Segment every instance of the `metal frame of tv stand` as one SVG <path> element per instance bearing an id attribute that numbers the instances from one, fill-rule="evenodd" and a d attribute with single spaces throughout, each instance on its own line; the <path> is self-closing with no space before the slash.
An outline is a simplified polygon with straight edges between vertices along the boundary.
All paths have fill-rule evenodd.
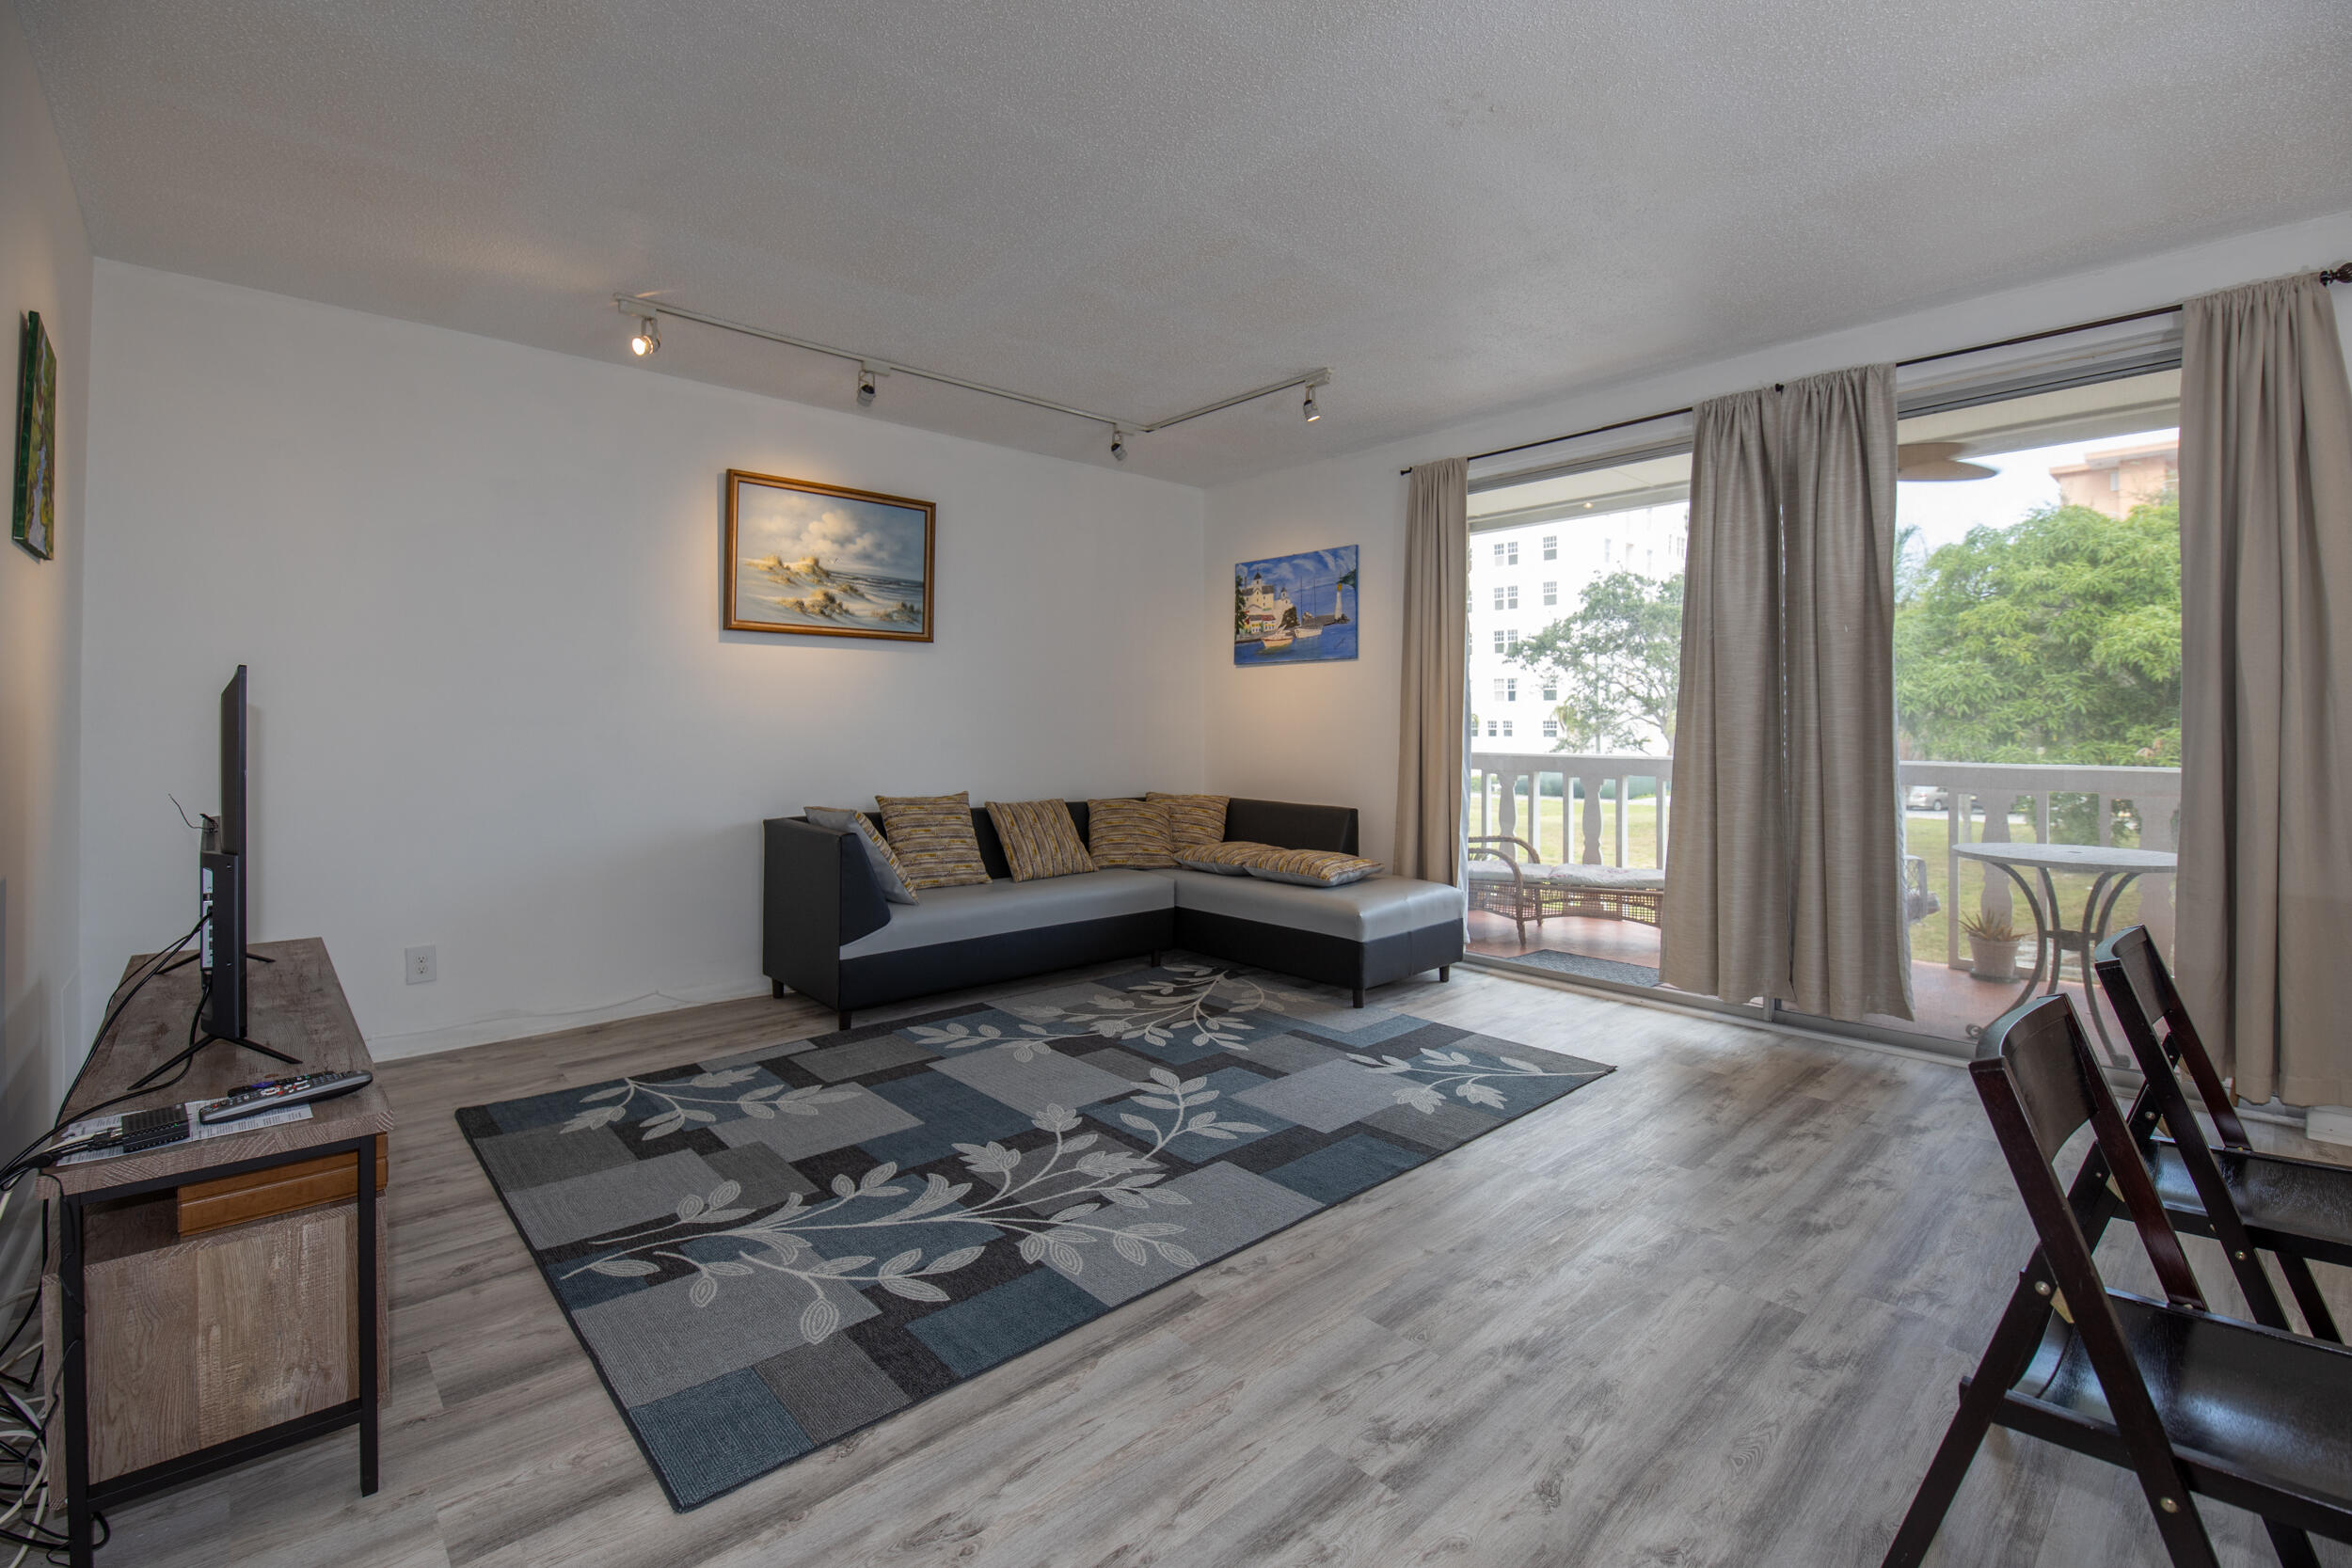
<path id="1" fill-rule="evenodd" d="M 93 1568 L 93 1509 L 152 1493 L 349 1426 L 358 1426 L 361 1496 L 378 1491 L 379 1357 L 376 1308 L 377 1275 L 375 1157 L 377 1134 L 372 1131 L 359 1138 L 303 1148 L 295 1152 L 225 1163 L 170 1176 L 58 1195 L 62 1435 L 68 1513 L 68 1548 L 70 1568 Z M 345 1154 L 354 1157 L 357 1209 L 356 1252 L 359 1394 L 357 1398 L 97 1482 L 89 1481 L 83 1211 L 88 1204 Z"/>

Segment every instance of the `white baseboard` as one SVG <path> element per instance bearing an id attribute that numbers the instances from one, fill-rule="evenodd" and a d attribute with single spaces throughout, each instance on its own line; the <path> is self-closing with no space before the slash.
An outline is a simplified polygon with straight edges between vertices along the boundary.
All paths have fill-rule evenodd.
<path id="1" fill-rule="evenodd" d="M 508 1013 L 432 1030 L 368 1037 L 366 1042 L 371 1055 L 378 1060 L 395 1060 L 517 1038 L 691 1006 L 770 994 L 770 982 L 763 978 L 751 982 L 724 982 L 676 991 L 657 991 L 597 1007 L 557 1013 Z"/>
<path id="2" fill-rule="evenodd" d="M 2305 1117 L 2305 1136 L 2314 1141 L 2352 1146 L 2352 1107 L 2326 1106 L 2309 1108 Z"/>

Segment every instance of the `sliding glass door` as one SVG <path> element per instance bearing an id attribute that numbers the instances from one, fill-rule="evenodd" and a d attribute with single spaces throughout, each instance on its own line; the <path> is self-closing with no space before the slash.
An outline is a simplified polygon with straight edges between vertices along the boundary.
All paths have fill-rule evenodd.
<path id="1" fill-rule="evenodd" d="M 1475 492 L 1471 496 L 1469 812 L 1471 952 L 1486 958 L 1610 986 L 1657 988 L 1687 534 L 1690 453 L 1678 449 Z"/>
<path id="2" fill-rule="evenodd" d="M 1902 833 L 1903 885 L 1867 891 L 1907 933 L 1915 1016 L 1836 1022 L 1772 1008 L 1790 1022 L 1961 1052 L 1992 1019 L 2056 974 L 2081 1002 L 2087 946 L 2100 932 L 2144 921 L 2169 955 L 2179 785 L 2178 370 L 2140 371 L 2078 384 L 1947 398 L 1899 420 L 1896 643 L 1899 797 L 1846 832 Z M 1684 449 L 1475 491 L 1470 498 L 1470 951 L 1480 958 L 1610 988 L 1657 989 L 1673 768 L 1690 459 Z"/>
<path id="3" fill-rule="evenodd" d="M 1961 1046 L 2024 995 L 2038 964 L 2044 990 L 2053 972 L 2112 1036 L 2112 1018 L 2083 986 L 2089 935 L 2144 921 L 2169 958 L 2180 783 L 2180 562 L 2177 500 L 2179 372 L 2168 370 L 1915 415 L 1900 420 L 1896 673 L 1914 1019 L 1868 1021 L 1905 1035 Z"/>

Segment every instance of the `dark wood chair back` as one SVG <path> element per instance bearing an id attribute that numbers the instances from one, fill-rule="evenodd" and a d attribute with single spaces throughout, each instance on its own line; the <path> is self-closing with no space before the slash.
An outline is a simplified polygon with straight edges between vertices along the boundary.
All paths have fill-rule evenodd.
<path id="1" fill-rule="evenodd" d="M 2088 1123 L 2115 1187 L 2172 1305 L 2204 1309 L 2204 1298 L 2138 1151 L 2106 1085 L 2069 997 L 2049 995 L 2014 1009 L 1988 1027 L 1969 1070 L 2061 1289 L 2086 1305 L 2103 1291 L 2088 1239 L 2053 1164 L 2065 1144 Z"/>
<path id="2" fill-rule="evenodd" d="M 2093 964 L 2104 990 L 2145 1074 L 2155 1077 L 2159 1059 L 2168 1079 L 2178 1069 L 2185 1068 L 2224 1146 L 2244 1150 L 2252 1147 L 2224 1085 L 2170 976 L 2169 969 L 2145 927 L 2134 926 L 2112 935 L 2097 947 Z"/>

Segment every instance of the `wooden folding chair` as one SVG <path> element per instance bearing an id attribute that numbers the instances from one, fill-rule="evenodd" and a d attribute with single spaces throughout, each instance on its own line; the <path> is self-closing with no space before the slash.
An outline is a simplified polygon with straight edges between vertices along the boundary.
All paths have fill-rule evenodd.
<path id="1" fill-rule="evenodd" d="M 2175 1568 L 2217 1568 L 2213 1546 L 2194 1500 L 2199 1493 L 2260 1514 L 2286 1568 L 2318 1568 L 2307 1531 L 2352 1543 L 2352 1350 L 2210 1314 L 2147 1171 L 2102 1078 L 2069 998 L 2050 995 L 2009 1012 L 1989 1028 L 1970 1071 L 2040 1240 L 1974 1377 L 1962 1382 L 1960 1406 L 1883 1562 L 1906 1568 L 1921 1562 L 1987 1431 L 1995 1423 L 2133 1470 Z M 2168 1296 L 2165 1303 L 2105 1287 L 2083 1222 L 2099 1212 L 2111 1178 Z M 2089 1121 L 2097 1142 L 2070 1190 L 2062 1189 L 2051 1164 L 2069 1138 Z"/>
<path id="2" fill-rule="evenodd" d="M 2290 1327 L 2260 1259 L 2260 1250 L 2271 1250 L 2312 1336 L 2341 1342 L 2342 1337 L 2313 1277 L 2309 1259 L 2352 1267 L 2352 1168 L 2256 1151 L 2145 927 L 2132 927 L 2110 937 L 2095 950 L 2095 970 L 2146 1080 L 2125 1118 L 2173 1227 L 2219 1241 L 2256 1320 L 2271 1327 Z M 2210 1147 L 2178 1079 L 2185 1068 L 2224 1147 Z"/>

